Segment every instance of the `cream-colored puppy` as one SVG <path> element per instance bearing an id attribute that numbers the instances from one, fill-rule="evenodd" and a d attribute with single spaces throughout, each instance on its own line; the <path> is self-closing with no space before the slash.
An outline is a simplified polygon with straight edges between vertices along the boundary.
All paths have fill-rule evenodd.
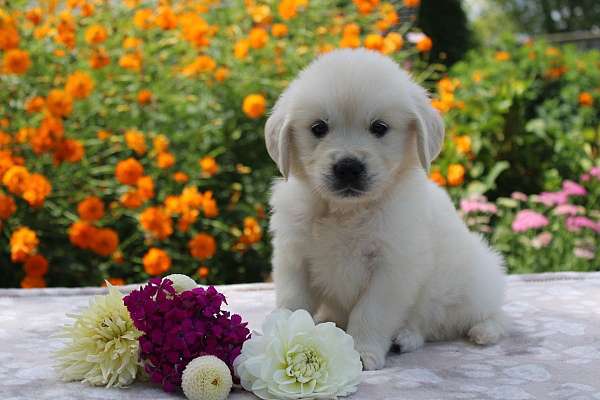
<path id="1" fill-rule="evenodd" d="M 478 344 L 495 343 L 506 330 L 502 308 L 505 283 L 502 259 L 477 235 L 470 233 L 456 212 L 447 194 L 428 179 L 427 172 L 432 161 L 439 153 L 443 142 L 444 130 L 441 117 L 431 106 L 427 94 L 392 60 L 377 53 L 361 49 L 335 51 L 322 56 L 307 67 L 279 98 L 266 125 L 267 149 L 286 179 L 274 183 L 271 204 L 274 212 L 271 221 L 274 248 L 273 263 L 277 306 L 292 309 L 306 309 L 319 319 L 335 322 L 353 336 L 366 370 L 384 367 L 386 353 L 395 341 L 405 352 L 423 346 L 424 341 L 449 339 L 465 335 Z"/>

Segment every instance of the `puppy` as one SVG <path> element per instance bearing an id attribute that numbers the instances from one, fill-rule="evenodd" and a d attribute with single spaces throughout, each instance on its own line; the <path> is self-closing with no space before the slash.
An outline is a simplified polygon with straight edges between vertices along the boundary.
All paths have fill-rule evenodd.
<path id="1" fill-rule="evenodd" d="M 333 51 L 315 60 L 289 86 L 278 100 L 266 124 L 265 134 L 268 152 L 286 179 L 274 183 L 271 204 L 273 213 L 270 223 L 273 239 L 273 271 L 277 307 L 309 310 L 320 321 L 333 321 L 353 337 L 366 371 L 384 367 L 387 352 L 394 342 L 405 352 L 417 349 L 426 341 L 451 339 L 464 335 L 477 344 L 496 343 L 505 331 L 505 319 L 501 310 L 505 284 L 502 259 L 478 236 L 470 232 L 457 214 L 447 194 L 428 179 L 427 172 L 432 161 L 440 152 L 444 135 L 442 118 L 431 106 L 426 91 L 418 85 L 392 60 L 376 52 L 361 49 Z"/>

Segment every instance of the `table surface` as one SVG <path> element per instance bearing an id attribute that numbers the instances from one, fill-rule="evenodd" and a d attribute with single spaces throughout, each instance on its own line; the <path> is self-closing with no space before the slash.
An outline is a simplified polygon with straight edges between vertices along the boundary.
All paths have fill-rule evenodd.
<path id="1" fill-rule="evenodd" d="M 492 347 L 479 347 L 463 341 L 426 344 L 424 348 L 409 354 L 390 354 L 384 370 L 363 373 L 363 380 L 352 400 L 424 400 L 447 399 L 490 399 L 513 400 L 542 399 L 600 400 L 600 273 L 557 273 L 509 277 L 506 310 L 513 320 L 511 335 Z M 52 338 L 69 319 L 64 315 L 87 305 L 92 295 L 102 293 L 102 289 L 83 288 L 79 289 L 0 289 L 0 400 L 26 399 L 30 400 L 183 399 L 183 394 L 170 395 L 149 384 L 137 383 L 126 389 L 112 389 L 96 388 L 81 384 L 60 382 L 53 368 L 52 353 L 62 345 L 61 340 Z M 275 306 L 272 284 L 248 284 L 218 287 L 226 295 L 231 309 L 244 317 L 253 329 L 259 329 L 263 318 Z M 253 399 L 251 394 L 235 389 L 230 396 L 231 400 Z"/>

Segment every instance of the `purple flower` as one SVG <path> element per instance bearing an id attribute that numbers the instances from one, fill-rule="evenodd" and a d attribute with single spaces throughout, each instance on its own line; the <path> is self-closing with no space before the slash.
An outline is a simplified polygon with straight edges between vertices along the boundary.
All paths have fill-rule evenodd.
<path id="1" fill-rule="evenodd" d="M 190 361 L 202 355 L 213 355 L 225 362 L 233 373 L 233 362 L 240 353 L 242 344 L 251 336 L 246 324 L 239 315 L 233 315 L 221 309 L 222 305 L 227 303 L 224 295 L 220 293 L 212 286 L 205 289 L 200 287 L 177 294 L 170 279 L 153 278 L 145 286 L 132 292 L 124 298 L 124 303 L 129 311 L 135 326 L 145 334 L 140 337 L 140 357 L 144 363 L 145 369 L 152 381 L 161 385 L 166 392 L 176 391 L 181 385 L 182 372 Z"/>
<path id="2" fill-rule="evenodd" d="M 584 196 L 587 194 L 587 190 L 582 186 L 573 181 L 569 180 L 565 180 L 563 183 L 562 188 L 563 186 L 563 192 L 567 194 L 569 196 Z"/>
<path id="3" fill-rule="evenodd" d="M 515 232 L 522 232 L 526 231 L 530 229 L 535 229 L 547 226 L 549 222 L 547 218 L 543 215 L 532 210 L 526 209 L 518 212 L 512 224 L 512 230 Z"/>
<path id="4" fill-rule="evenodd" d="M 600 222 L 596 222 L 586 217 L 582 216 L 572 216 L 567 218 L 566 223 L 566 227 L 568 231 L 575 232 L 579 231 L 583 228 L 587 228 L 592 230 L 600 234 Z"/>

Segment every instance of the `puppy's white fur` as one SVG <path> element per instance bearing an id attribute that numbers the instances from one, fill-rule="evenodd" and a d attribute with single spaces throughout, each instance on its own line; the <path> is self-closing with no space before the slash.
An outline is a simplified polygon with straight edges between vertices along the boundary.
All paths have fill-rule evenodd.
<path id="1" fill-rule="evenodd" d="M 265 131 L 268 151 L 288 180 L 278 180 L 273 186 L 271 227 L 274 247 L 273 264 L 277 306 L 292 309 L 306 309 L 320 320 L 334 321 L 352 335 L 366 370 L 384 367 L 386 354 L 393 342 L 399 344 L 402 351 L 412 351 L 428 340 L 443 340 L 465 335 L 478 344 L 495 343 L 506 331 L 502 308 L 505 282 L 502 259 L 477 235 L 470 233 L 457 214 L 447 194 L 428 179 L 426 171 L 441 149 L 444 132 L 441 117 L 430 105 L 426 92 L 389 58 L 368 50 L 339 50 L 320 57 L 304 70 L 280 97 L 267 123 Z M 361 159 L 367 167 L 370 185 L 359 197 L 343 197 L 327 187 L 327 176 L 335 161 L 350 156 Z M 380 139 L 369 132 L 370 123 L 376 119 L 384 120 L 391 129 Z M 330 131 L 322 138 L 316 138 L 309 129 L 315 120 L 327 121 Z"/>

